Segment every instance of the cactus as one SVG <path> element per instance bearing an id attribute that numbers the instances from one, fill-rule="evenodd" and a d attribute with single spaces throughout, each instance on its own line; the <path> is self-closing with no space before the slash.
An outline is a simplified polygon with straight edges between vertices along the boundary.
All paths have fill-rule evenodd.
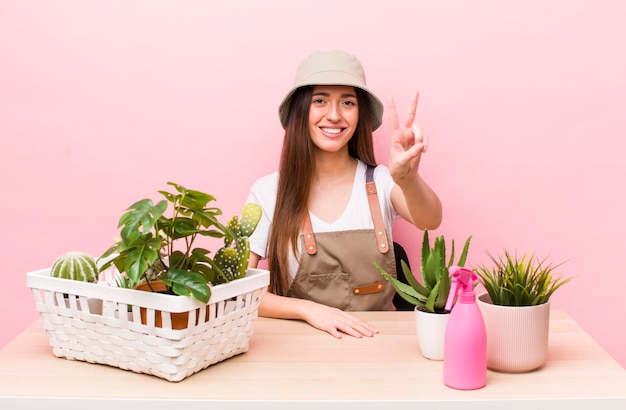
<path id="1" fill-rule="evenodd" d="M 224 246 L 217 251 L 213 260 L 222 273 L 219 283 L 225 282 L 244 277 L 247 270 L 250 254 L 249 236 L 253 233 L 256 228 L 261 217 L 262 211 L 259 205 L 252 203 L 246 203 L 242 210 L 241 217 L 233 216 L 228 220 L 227 228 L 232 232 L 233 236 L 227 235 L 224 239 Z"/>
<path id="2" fill-rule="evenodd" d="M 253 233 L 257 226 L 262 214 L 262 211 L 259 205 L 252 203 L 246 203 L 242 209 L 240 225 L 241 230 L 240 232 L 242 237 L 249 237 Z"/>
<path id="3" fill-rule="evenodd" d="M 94 258 L 87 254 L 82 252 L 72 251 L 60 256 L 53 264 L 51 268 L 51 276 L 61 278 L 89 282 L 97 282 L 98 276 L 98 268 Z"/>

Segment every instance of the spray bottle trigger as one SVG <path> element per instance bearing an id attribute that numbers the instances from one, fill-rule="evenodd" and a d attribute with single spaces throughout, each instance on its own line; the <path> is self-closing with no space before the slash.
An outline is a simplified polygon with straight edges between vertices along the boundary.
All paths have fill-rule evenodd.
<path id="1" fill-rule="evenodd" d="M 458 292 L 458 287 L 459 283 L 458 276 L 458 271 L 461 269 L 457 266 L 451 266 L 449 269 L 449 274 L 451 278 L 451 285 L 447 301 L 446 300 L 445 310 L 450 311 Z"/>

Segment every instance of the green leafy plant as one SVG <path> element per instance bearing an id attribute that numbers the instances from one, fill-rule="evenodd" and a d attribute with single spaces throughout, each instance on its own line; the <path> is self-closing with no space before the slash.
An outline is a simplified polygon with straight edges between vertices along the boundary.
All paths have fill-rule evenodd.
<path id="1" fill-rule="evenodd" d="M 384 271 L 379 265 L 375 263 L 376 268 L 387 281 L 391 283 L 398 294 L 405 300 L 423 310 L 433 313 L 447 313 L 445 306 L 450 289 L 451 282 L 448 269 L 452 266 L 464 266 L 467 258 L 471 237 L 467 238 L 458 262 L 454 263 L 455 251 L 454 241 L 452 239 L 449 259 L 446 264 L 446 244 L 444 236 L 435 237 L 434 245 L 431 249 L 428 230 L 424 230 L 423 236 L 420 271 L 421 283 L 417 280 L 404 260 L 401 262 L 402 272 L 408 284 L 403 282 Z"/>
<path id="2" fill-rule="evenodd" d="M 563 263 L 555 265 L 551 262 L 547 262 L 547 258 L 539 259 L 533 254 L 525 254 L 522 258 L 511 254 L 507 249 L 502 254 L 496 257 L 489 253 L 488 254 L 494 266 L 481 265 L 475 268 L 475 272 L 490 297 L 493 304 L 505 306 L 534 306 L 548 302 L 552 294 L 565 283 L 569 282 L 573 278 L 566 278 L 554 274 L 554 270 Z"/>
<path id="3" fill-rule="evenodd" d="M 245 204 L 241 219 L 235 215 L 229 219 L 227 226 L 221 224 L 217 217 L 223 213 L 220 208 L 208 206 L 216 199 L 207 193 L 189 189 L 172 182 L 168 182 L 177 192 L 157 191 L 166 198 L 155 204 L 151 199 L 143 199 L 130 206 L 120 218 L 118 223 L 121 239 L 104 252 L 100 259 L 105 261 L 100 268 L 101 273 L 113 265 L 123 275 L 118 282 L 121 286 L 132 288 L 142 281 L 162 280 L 170 293 L 185 296 L 191 296 L 205 303 L 209 301 L 211 293 L 209 286 L 228 282 L 245 276 L 250 253 L 248 237 L 255 229 L 261 215 L 261 208 L 255 204 Z M 224 238 L 224 246 L 217 251 L 214 258 L 210 257 L 210 250 L 194 245 L 199 237 Z M 172 215 L 168 217 L 164 214 L 172 204 Z"/>

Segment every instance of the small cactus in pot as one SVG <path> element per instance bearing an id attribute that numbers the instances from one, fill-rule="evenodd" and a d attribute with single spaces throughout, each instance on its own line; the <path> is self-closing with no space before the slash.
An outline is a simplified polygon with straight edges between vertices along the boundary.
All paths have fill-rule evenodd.
<path id="1" fill-rule="evenodd" d="M 95 283 L 98 282 L 99 272 L 96 261 L 92 256 L 84 252 L 76 251 L 70 251 L 58 257 L 54 262 L 50 270 L 50 274 L 52 277 L 83 282 Z M 102 301 L 97 299 L 88 298 L 89 310 L 93 313 L 97 313 L 102 311 Z M 63 296 L 66 300 L 66 304 L 69 297 L 69 293 L 63 293 Z"/>
<path id="2" fill-rule="evenodd" d="M 224 241 L 224 246 L 217 251 L 213 261 L 217 271 L 213 283 L 217 284 L 227 282 L 244 277 L 247 269 L 250 255 L 250 250 L 249 237 L 254 231 L 261 217 L 262 213 L 260 206 L 253 203 L 246 203 L 242 210 L 241 217 L 232 216 L 227 223 L 227 227 L 232 235 L 226 235 Z"/>
<path id="3" fill-rule="evenodd" d="M 51 268 L 51 276 L 59 278 L 88 282 L 97 282 L 98 278 L 98 268 L 95 259 L 87 253 L 76 251 L 71 251 L 62 255 L 56 259 Z"/>

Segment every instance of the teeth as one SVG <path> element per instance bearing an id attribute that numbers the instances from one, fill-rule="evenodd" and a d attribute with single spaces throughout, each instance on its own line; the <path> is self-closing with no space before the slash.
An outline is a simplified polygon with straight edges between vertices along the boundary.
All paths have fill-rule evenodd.
<path id="1" fill-rule="evenodd" d="M 321 128 L 322 131 L 326 133 L 333 134 L 337 134 L 341 132 L 341 129 L 331 128 Z"/>

